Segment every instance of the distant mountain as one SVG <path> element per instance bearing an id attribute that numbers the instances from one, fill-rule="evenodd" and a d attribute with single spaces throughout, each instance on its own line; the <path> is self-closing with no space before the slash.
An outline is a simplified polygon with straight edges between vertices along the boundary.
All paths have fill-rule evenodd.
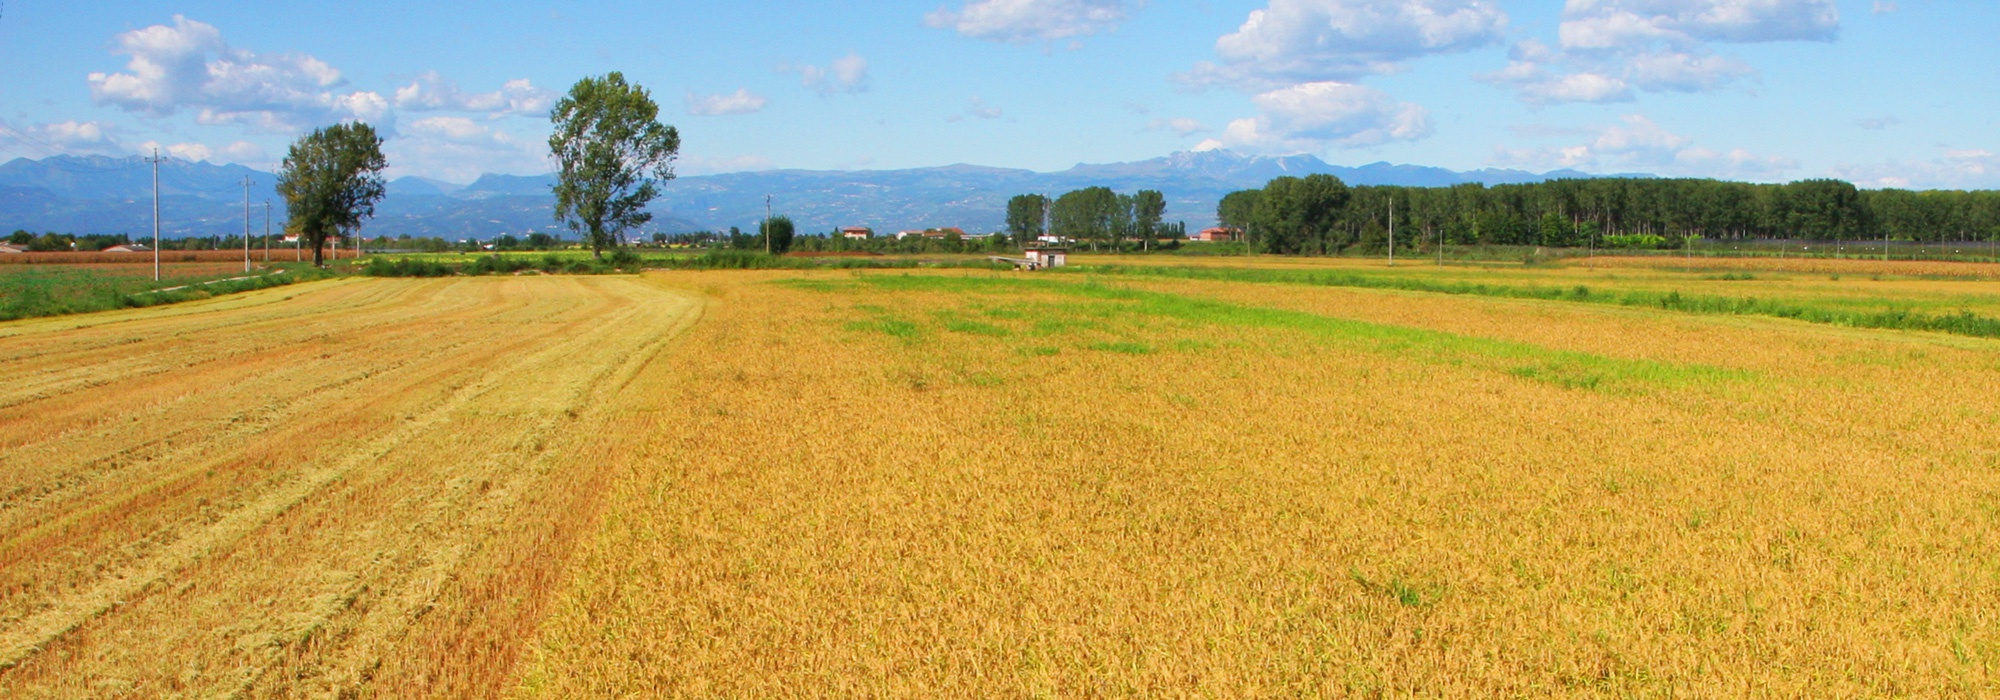
<path id="1" fill-rule="evenodd" d="M 1215 203 L 1230 191 L 1261 186 L 1274 177 L 1329 173 L 1352 185 L 1448 186 L 1476 182 L 1490 185 L 1597 176 L 1570 170 L 1543 173 L 1498 169 L 1464 171 L 1380 162 L 1354 167 L 1331 165 L 1311 155 L 1263 157 L 1212 149 L 1126 163 L 1084 164 L 1049 173 L 961 164 L 917 169 L 857 171 L 778 170 L 684 177 L 666 183 L 647 231 L 674 232 L 752 227 L 764 215 L 766 195 L 805 232 L 828 231 L 841 226 L 865 225 L 883 232 L 949 225 L 980 232 L 1003 228 L 1006 200 L 1021 193 L 1054 194 L 1100 184 L 1122 192 L 1156 188 L 1168 196 L 1167 218 L 1198 228 L 1213 224 Z M 0 165 L 0 233 L 17 229 L 140 234 L 152 230 L 152 168 L 144 159 L 60 156 L 39 161 L 19 159 Z M 364 233 L 461 238 L 560 230 L 553 219 L 552 174 L 526 176 L 487 174 L 467 186 L 414 176 L 394 179 Z M 262 201 L 278 202 L 272 175 L 241 166 L 168 159 L 160 167 L 162 231 L 170 237 L 239 233 L 243 225 L 244 178 L 251 178 L 252 231 L 262 230 Z M 282 226 L 282 204 L 274 204 L 273 216 Z"/>

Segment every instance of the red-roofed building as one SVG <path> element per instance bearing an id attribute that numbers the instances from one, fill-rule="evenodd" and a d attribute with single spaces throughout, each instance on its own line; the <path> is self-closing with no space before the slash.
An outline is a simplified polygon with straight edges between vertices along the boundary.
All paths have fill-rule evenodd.
<path id="1" fill-rule="evenodd" d="M 1240 231 L 1232 228 L 1215 227 L 1201 230 L 1189 238 L 1194 241 L 1215 242 L 1226 242 L 1236 240 L 1240 235 Z"/>

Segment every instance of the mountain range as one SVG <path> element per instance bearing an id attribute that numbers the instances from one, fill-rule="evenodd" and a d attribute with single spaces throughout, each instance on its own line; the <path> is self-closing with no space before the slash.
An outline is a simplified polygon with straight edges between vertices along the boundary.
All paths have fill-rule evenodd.
<path id="1" fill-rule="evenodd" d="M 752 228 L 765 212 L 767 194 L 774 212 L 792 217 L 802 232 L 828 231 L 841 226 L 870 226 L 879 232 L 951 226 L 977 232 L 1003 229 L 1007 199 L 1022 193 L 1058 194 L 1085 186 L 1106 186 L 1123 193 L 1156 188 L 1168 197 L 1167 221 L 1185 221 L 1191 229 L 1213 225 L 1216 202 L 1230 191 L 1261 186 L 1276 176 L 1328 173 L 1352 185 L 1448 186 L 1467 183 L 1502 184 L 1597 176 L 1567 169 L 1543 173 L 1495 169 L 1467 171 L 1380 162 L 1356 167 L 1331 165 L 1311 155 L 1268 157 L 1214 151 L 1178 153 L 1136 162 L 1079 165 L 1056 173 L 959 164 L 917 169 L 846 171 L 776 170 L 681 177 L 664 184 L 662 196 L 649 208 L 656 216 L 647 233 Z M 0 230 L 146 234 L 152 230 L 152 168 L 142 157 L 58 156 L 39 160 L 17 159 L 0 166 Z M 554 174 L 528 176 L 488 174 L 467 185 L 417 177 L 395 178 L 363 233 L 463 239 L 559 230 L 552 218 Z M 242 231 L 246 177 L 253 233 L 263 230 L 263 201 L 273 201 L 273 225 L 280 228 L 285 215 L 270 173 L 242 166 L 168 159 L 159 166 L 162 234 L 169 237 L 224 235 Z"/>

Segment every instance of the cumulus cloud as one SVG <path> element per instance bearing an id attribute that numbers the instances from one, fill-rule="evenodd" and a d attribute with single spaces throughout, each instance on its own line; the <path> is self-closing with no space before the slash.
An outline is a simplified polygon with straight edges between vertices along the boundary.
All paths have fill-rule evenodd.
<path id="1" fill-rule="evenodd" d="M 1830 173 L 1835 177 L 1851 181 L 1863 187 L 1880 188 L 1918 188 L 1985 189 L 2000 187 L 2000 155 L 1984 149 L 1962 149 L 1944 148 L 1938 157 L 1927 160 L 1913 161 L 1894 160 L 1882 163 L 1838 166 Z"/>
<path id="2" fill-rule="evenodd" d="M 1261 109 L 1259 116 L 1231 121 L 1217 138 L 1206 140 L 1195 148 L 1199 151 L 1221 148 L 1260 153 L 1291 153 L 1320 151 L 1328 147 L 1353 148 L 1376 146 L 1395 141 L 1415 141 L 1431 134 L 1427 110 L 1416 104 L 1399 102 L 1378 89 L 1347 83 L 1323 81 L 1303 84 L 1259 94 L 1252 101 Z"/>
<path id="3" fill-rule="evenodd" d="M 518 137 L 484 122 L 461 116 L 436 116 L 416 120 L 404 125 L 400 137 L 386 142 L 384 149 L 390 163 L 392 176 L 419 175 L 457 182 L 469 182 L 485 173 L 528 174 L 547 172 L 550 168 L 545 141 Z"/>
<path id="4" fill-rule="evenodd" d="M 1000 107 L 988 104 L 981 98 L 976 96 L 971 99 L 963 112 L 945 117 L 948 122 L 957 122 L 969 119 L 996 119 L 1003 116 L 1003 111 Z"/>
<path id="5" fill-rule="evenodd" d="M 99 103 L 154 116 L 169 116 L 183 109 L 196 110 L 200 124 L 241 124 L 272 131 L 291 131 L 305 125 L 354 118 L 373 121 L 386 116 L 389 102 L 374 92 L 338 92 L 346 83 L 340 72 L 319 59 L 304 54 L 255 52 L 228 46 L 216 27 L 176 15 L 172 26 L 156 25 L 118 35 L 114 53 L 131 57 L 124 72 L 92 73 L 87 77 L 94 100 Z"/>
<path id="6" fill-rule="evenodd" d="M 1177 79 L 1195 85 L 1223 84 L 1264 90 L 1279 85 L 1333 80 L 1346 81 L 1370 74 L 1392 73 L 1400 70 L 1404 62 L 1425 56 L 1463 51 L 1499 42 L 1508 23 L 1507 14 L 1482 0 L 1271 0 L 1267 8 L 1252 11 L 1237 31 L 1219 38 L 1215 47 L 1220 63 L 1203 63 Z"/>
<path id="7" fill-rule="evenodd" d="M 807 65 L 781 69 L 800 75 L 802 85 L 824 96 L 861 93 L 869 89 L 869 63 L 855 52 L 848 55 L 835 60 L 828 66 Z"/>
<path id="8" fill-rule="evenodd" d="M 925 20 L 930 27 L 951 30 L 972 38 L 1006 43 L 1029 44 L 1070 40 L 1072 48 L 1083 37 L 1110 31 L 1130 16 L 1128 5 L 1138 6 L 1138 2 L 1128 3 L 1124 0 L 976 0 L 955 11 L 942 7 L 926 15 Z"/>
<path id="9" fill-rule="evenodd" d="M 214 147 L 196 142 L 165 144 L 155 141 L 149 141 L 139 145 L 136 150 L 141 153 L 150 153 L 156 150 L 165 155 L 184 160 L 236 163 L 261 163 L 268 160 L 266 152 L 262 147 L 247 141 L 240 140 L 221 147 Z"/>
<path id="10" fill-rule="evenodd" d="M 1568 0 L 1559 29 L 1559 50 L 1532 39 L 1517 45 L 1507 68 L 1481 77 L 1488 82 L 1514 88 L 1522 100 L 1531 104 L 1621 101 L 1630 98 L 1630 93 L 1608 89 L 1612 79 L 1630 88 L 1655 92 L 1704 92 L 1719 89 L 1756 71 L 1741 61 L 1714 53 L 1713 45 L 1791 41 L 1835 41 L 1839 32 L 1839 12 L 1832 0 Z M 1601 89 L 1577 89 L 1592 84 Z"/>
<path id="11" fill-rule="evenodd" d="M 1643 48 L 1662 41 L 1683 44 L 1706 42 L 1750 43 L 1782 41 L 1831 41 L 1838 36 L 1839 16 L 1833 0 L 1568 0 L 1559 32 L 1564 49 L 1620 49 Z"/>
<path id="12" fill-rule="evenodd" d="M 767 104 L 767 99 L 742 88 L 732 94 L 724 95 L 702 95 L 690 92 L 685 99 L 687 112 L 692 115 L 712 116 L 750 114 L 762 110 Z"/>
<path id="13" fill-rule="evenodd" d="M 1204 133 L 1211 130 L 1208 126 L 1197 120 L 1190 118 L 1181 117 L 1179 118 L 1158 118 L 1149 122 L 1147 129 L 1155 131 L 1163 130 L 1172 132 L 1178 136 L 1184 137 L 1199 133 Z"/>
<path id="14" fill-rule="evenodd" d="M 97 121 L 69 121 L 19 126 L 0 119 L 0 152 L 38 157 L 66 154 L 105 155 L 122 155 L 129 151 L 116 136 L 116 127 Z"/>
<path id="15" fill-rule="evenodd" d="M 505 82 L 499 90 L 487 93 L 466 93 L 437 72 L 425 72 L 408 85 L 394 91 L 394 104 L 398 109 L 416 112 L 431 111 L 447 111 L 487 113 L 493 116 L 522 115 L 543 116 L 553 105 L 556 97 L 554 93 L 534 86 L 530 80 L 524 78 Z"/>
<path id="16" fill-rule="evenodd" d="M 1900 9 L 1898 3 L 1894 0 L 1874 0 L 1872 7 L 1872 13 L 1877 14 L 1884 14 L 1896 12 Z"/>
<path id="17" fill-rule="evenodd" d="M 1623 118 L 1620 125 L 1594 128 L 1590 143 L 1531 149 L 1497 148 L 1491 160 L 1494 165 L 1541 170 L 1562 168 L 1628 170 L 1647 170 L 1657 174 L 1759 180 L 1773 180 L 1799 167 L 1797 162 L 1789 158 L 1761 155 L 1739 148 L 1720 151 L 1696 145 L 1691 138 L 1671 132 L 1643 115 L 1631 114 Z"/>

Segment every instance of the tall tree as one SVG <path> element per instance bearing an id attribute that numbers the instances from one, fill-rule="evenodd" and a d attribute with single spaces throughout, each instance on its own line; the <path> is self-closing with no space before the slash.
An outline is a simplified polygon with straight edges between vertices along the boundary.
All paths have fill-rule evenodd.
<path id="1" fill-rule="evenodd" d="M 1012 197 L 1007 206 L 1006 220 L 1007 230 L 1014 240 L 1025 245 L 1044 234 L 1045 230 L 1044 217 L 1049 201 L 1046 196 L 1039 194 L 1025 194 Z"/>
<path id="2" fill-rule="evenodd" d="M 559 181 L 553 187 L 556 198 L 555 217 L 583 236 L 601 260 L 604 248 L 619 244 L 625 231 L 649 222 L 653 216 L 644 207 L 659 194 L 658 182 L 673 179 L 672 165 L 681 142 L 676 128 L 658 122 L 659 108 L 643 87 L 627 83 L 621 72 L 610 72 L 607 76 L 580 79 L 550 113 L 554 128 L 548 144 L 559 165 Z"/>
<path id="3" fill-rule="evenodd" d="M 1057 235 L 1089 241 L 1094 251 L 1099 241 L 1110 241 L 1115 234 L 1120 204 L 1120 197 L 1109 188 L 1098 186 L 1068 192 L 1058 198 L 1052 205 L 1051 215 L 1053 230 Z"/>
<path id="4" fill-rule="evenodd" d="M 1156 190 L 1140 190 L 1133 197 L 1133 216 L 1136 229 L 1146 248 L 1155 247 L 1167 203 L 1162 193 Z"/>
<path id="5" fill-rule="evenodd" d="M 1259 231 L 1261 247 L 1267 252 L 1282 254 L 1299 254 L 1314 246 L 1324 253 L 1328 246 L 1338 247 L 1352 241 L 1344 238 L 1335 238 L 1339 228 L 1340 218 L 1351 196 L 1349 188 L 1334 175 L 1314 174 L 1304 178 L 1288 177 L 1275 178 L 1267 184 L 1256 206 L 1253 219 Z"/>
<path id="6" fill-rule="evenodd" d="M 381 151 L 382 139 L 370 125 L 360 122 L 349 122 L 318 129 L 291 144 L 278 177 L 277 190 L 286 201 L 290 228 L 299 232 L 305 244 L 314 247 L 314 265 L 324 265 L 322 248 L 328 238 L 357 230 L 363 221 L 373 216 L 375 203 L 386 194 L 386 184 L 381 174 L 387 163 Z"/>

